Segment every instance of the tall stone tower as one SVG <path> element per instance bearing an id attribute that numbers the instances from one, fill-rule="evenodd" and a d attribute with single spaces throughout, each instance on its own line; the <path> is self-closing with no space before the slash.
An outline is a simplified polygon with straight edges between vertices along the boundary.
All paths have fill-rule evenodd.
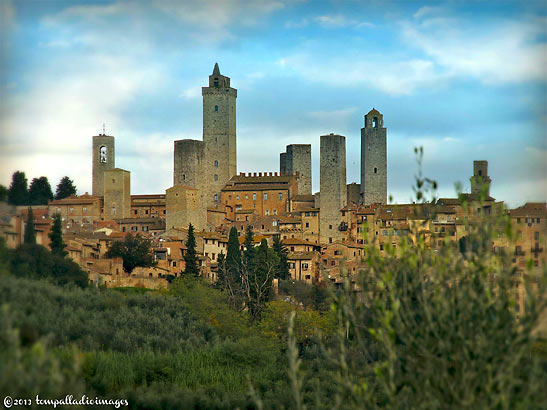
<path id="1" fill-rule="evenodd" d="M 106 135 L 104 133 L 93 137 L 92 144 L 92 195 L 97 196 L 104 196 L 104 172 L 115 167 L 115 156 L 114 137 Z"/>
<path id="2" fill-rule="evenodd" d="M 126 218 L 130 217 L 131 204 L 130 189 L 130 172 L 119 168 L 114 168 L 104 172 L 104 216 L 105 220 L 112 220 Z"/>
<path id="3" fill-rule="evenodd" d="M 482 160 L 477 160 L 473 162 L 474 175 L 470 178 L 471 186 L 471 193 L 474 195 L 479 195 L 484 188 L 486 196 L 490 196 L 490 189 L 491 179 L 488 175 L 488 161 Z"/>
<path id="4" fill-rule="evenodd" d="M 205 147 L 205 169 L 204 180 L 201 187 L 206 204 L 214 201 L 218 202 L 220 197 L 220 191 L 232 176 L 236 175 L 237 169 L 236 130 L 236 106 L 237 90 L 230 87 L 230 78 L 222 75 L 216 62 L 213 72 L 209 77 L 209 87 L 202 87 L 203 105 L 203 140 Z"/>
<path id="5" fill-rule="evenodd" d="M 365 116 L 365 121 L 364 128 L 361 129 L 361 201 L 366 205 L 377 203 L 383 204 L 387 204 L 387 132 L 383 125 L 383 115 L 374 108 Z"/>
<path id="6" fill-rule="evenodd" d="M 298 185 L 298 195 L 311 195 L 312 186 L 311 165 L 311 144 L 292 144 L 286 146 L 286 152 L 280 154 L 280 174 L 290 174 L 294 175 L 299 174 Z"/>
<path id="7" fill-rule="evenodd" d="M 336 242 L 341 240 L 341 232 L 338 230 L 341 222 L 341 214 L 340 210 L 347 205 L 346 166 L 346 148 L 345 137 L 340 135 L 331 134 L 329 135 L 324 135 L 320 137 L 320 243 L 325 244 Z"/>

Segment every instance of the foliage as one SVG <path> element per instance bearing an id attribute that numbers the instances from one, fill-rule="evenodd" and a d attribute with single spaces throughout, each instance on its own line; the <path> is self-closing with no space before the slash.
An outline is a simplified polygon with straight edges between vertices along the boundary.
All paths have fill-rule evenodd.
<path id="1" fill-rule="evenodd" d="M 76 194 L 77 192 L 76 187 L 73 182 L 68 176 L 64 176 L 60 181 L 56 188 L 55 199 L 58 200 L 66 198 Z"/>
<path id="2" fill-rule="evenodd" d="M 28 205 L 29 196 L 28 189 L 28 184 L 27 179 L 24 172 L 20 171 L 17 171 L 12 174 L 12 181 L 8 190 L 7 198 L 9 204 L 14 205 Z"/>
<path id="3" fill-rule="evenodd" d="M 53 254 L 63 257 L 67 257 L 67 253 L 65 250 L 66 245 L 63 241 L 61 221 L 61 217 L 60 214 L 54 214 L 53 221 L 51 230 L 49 233 L 50 242 L 49 246 Z"/>
<path id="4" fill-rule="evenodd" d="M 248 266 L 253 266 L 255 253 L 255 249 L 253 244 L 254 234 L 252 230 L 251 225 L 248 225 L 246 231 L 243 254 L 242 257 L 242 262 Z"/>
<path id="5" fill-rule="evenodd" d="M 8 188 L 1 184 L 0 185 L 0 202 L 7 201 L 8 195 Z"/>
<path id="6" fill-rule="evenodd" d="M 72 283 L 85 288 L 88 284 L 88 275 L 74 262 L 61 256 L 53 254 L 46 248 L 41 245 L 25 243 L 17 247 L 13 252 L 11 258 L 11 271 L 16 276 L 34 278 L 47 278 L 60 285 Z"/>
<path id="7" fill-rule="evenodd" d="M 196 249 L 196 243 L 194 233 L 194 228 L 192 224 L 189 224 L 188 235 L 187 240 L 185 244 L 187 248 L 186 252 L 184 256 L 185 264 L 185 274 L 189 275 L 198 276 L 199 274 L 199 267 L 197 262 Z"/>
<path id="8" fill-rule="evenodd" d="M 29 190 L 29 205 L 47 205 L 49 201 L 53 200 L 53 195 L 50 184 L 47 177 L 43 176 L 38 178 L 33 178 L 30 185 Z"/>
<path id="9" fill-rule="evenodd" d="M 8 395 L 15 398 L 34 398 L 37 394 L 45 398 L 62 398 L 69 392 L 76 397 L 85 393 L 84 383 L 80 376 L 81 356 L 75 350 L 67 350 L 63 357 L 48 348 L 46 340 L 37 338 L 30 328 L 24 326 L 18 329 L 13 327 L 8 307 L 4 305 L 0 310 L 0 394 L 3 398 Z"/>
<path id="10" fill-rule="evenodd" d="M 293 299 L 305 308 L 311 308 L 320 311 L 326 311 L 330 309 L 331 305 L 331 293 L 326 283 L 313 284 L 311 285 L 303 281 L 292 280 L 280 280 L 278 286 L 280 298 L 286 298 Z"/>
<path id="11" fill-rule="evenodd" d="M 28 208 L 27 220 L 25 225 L 24 238 L 24 243 L 27 244 L 35 244 L 36 242 L 36 236 L 34 220 L 33 212 L 31 207 Z"/>
<path id="12" fill-rule="evenodd" d="M 123 240 L 112 243 L 106 254 L 107 258 L 121 257 L 123 260 L 123 265 L 124 271 L 130 274 L 137 266 L 145 267 L 150 267 L 155 265 L 153 252 L 151 246 L 151 242 L 149 239 L 142 237 L 138 233 L 135 237 L 131 234 L 127 234 Z"/>
<path id="13" fill-rule="evenodd" d="M 276 277 L 283 280 L 290 278 L 289 268 L 288 257 L 288 252 L 287 248 L 283 244 L 283 243 L 280 239 L 280 235 L 274 235 L 272 247 L 274 251 L 277 255 L 279 259 L 279 262 L 276 271 Z"/>
<path id="14" fill-rule="evenodd" d="M 218 265 L 218 287 L 224 290 L 228 296 L 228 300 L 232 308 L 237 308 L 241 307 L 241 299 L 238 291 L 241 286 L 239 275 L 242 266 L 241 253 L 239 245 L 238 233 L 236 228 L 232 227 L 229 233 L 229 237 L 227 247 L 227 254 L 225 259 L 221 259 Z"/>

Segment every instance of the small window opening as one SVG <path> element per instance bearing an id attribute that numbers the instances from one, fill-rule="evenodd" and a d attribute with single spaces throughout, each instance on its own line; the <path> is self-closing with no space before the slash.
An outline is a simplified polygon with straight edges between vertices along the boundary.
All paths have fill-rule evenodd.
<path id="1" fill-rule="evenodd" d="M 482 170 L 479 170 L 478 173 L 479 176 L 482 176 Z"/>
<path id="2" fill-rule="evenodd" d="M 215 160 L 214 163 L 214 167 L 217 168 L 218 168 L 219 163 L 218 160 Z"/>
<path id="3" fill-rule="evenodd" d="M 218 112 L 219 107 L 217 106 L 219 105 L 215 105 L 215 112 Z"/>
<path id="4" fill-rule="evenodd" d="M 373 117 L 373 126 L 374 128 L 378 128 L 378 119 L 377 117 Z"/>
<path id="5" fill-rule="evenodd" d="M 377 167 L 375 167 L 374 170 L 374 174 L 377 174 Z"/>
<path id="6" fill-rule="evenodd" d="M 215 78 L 214 81 L 214 86 L 217 87 L 219 86 L 219 82 L 218 78 Z"/>

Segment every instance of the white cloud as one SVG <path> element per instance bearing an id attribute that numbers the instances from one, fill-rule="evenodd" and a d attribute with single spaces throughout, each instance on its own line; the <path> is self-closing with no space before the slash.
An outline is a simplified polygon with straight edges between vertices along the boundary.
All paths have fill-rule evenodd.
<path id="1" fill-rule="evenodd" d="M 357 28 L 367 27 L 369 28 L 374 27 L 374 24 L 367 22 L 361 22 L 357 20 L 353 19 L 341 14 L 328 14 L 314 17 L 314 21 L 316 21 L 320 25 L 325 28 L 342 28 L 346 27 L 353 26 Z"/>
<path id="2" fill-rule="evenodd" d="M 310 21 L 306 18 L 303 18 L 303 19 L 296 21 L 290 20 L 285 23 L 285 28 L 293 29 L 294 28 L 302 28 L 308 26 L 309 22 Z"/>
<path id="3" fill-rule="evenodd" d="M 181 98 L 190 99 L 195 99 L 201 97 L 201 93 L 202 91 L 200 86 L 195 86 L 187 88 L 180 95 Z"/>
<path id="4" fill-rule="evenodd" d="M 415 15 L 417 21 L 403 22 L 402 27 L 402 34 L 407 43 L 421 50 L 451 77 L 472 77 L 488 84 L 515 83 L 533 80 L 545 81 L 547 77 L 547 62 L 546 41 L 537 39 L 545 35 L 545 26 L 547 22 L 544 18 L 529 20 L 499 20 L 492 23 L 484 23 L 477 26 L 474 20 L 461 20 L 439 16 L 428 17 L 431 13 L 418 11 Z"/>

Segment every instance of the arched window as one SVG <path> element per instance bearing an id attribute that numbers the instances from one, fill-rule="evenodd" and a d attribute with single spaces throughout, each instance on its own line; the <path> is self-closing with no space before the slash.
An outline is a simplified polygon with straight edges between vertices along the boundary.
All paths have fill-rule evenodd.
<path id="1" fill-rule="evenodd" d="M 218 181 L 218 174 L 214 174 L 214 181 Z"/>
<path id="2" fill-rule="evenodd" d="M 378 119 L 377 117 L 373 117 L 373 121 L 372 124 L 374 128 L 377 128 L 378 126 Z"/>
<path id="3" fill-rule="evenodd" d="M 182 176 L 183 181 L 184 180 L 186 180 L 186 176 L 184 173 Z"/>
<path id="4" fill-rule="evenodd" d="M 214 81 L 214 86 L 217 87 L 219 86 L 219 82 L 218 78 L 215 78 Z"/>
<path id="5" fill-rule="evenodd" d="M 100 146 L 99 153 L 100 153 L 100 157 L 99 159 L 101 163 L 106 163 L 107 161 L 107 147 L 103 145 L 104 146 Z"/>
<path id="6" fill-rule="evenodd" d="M 218 168 L 219 163 L 218 160 L 215 160 L 214 163 L 214 167 L 217 168 Z"/>

